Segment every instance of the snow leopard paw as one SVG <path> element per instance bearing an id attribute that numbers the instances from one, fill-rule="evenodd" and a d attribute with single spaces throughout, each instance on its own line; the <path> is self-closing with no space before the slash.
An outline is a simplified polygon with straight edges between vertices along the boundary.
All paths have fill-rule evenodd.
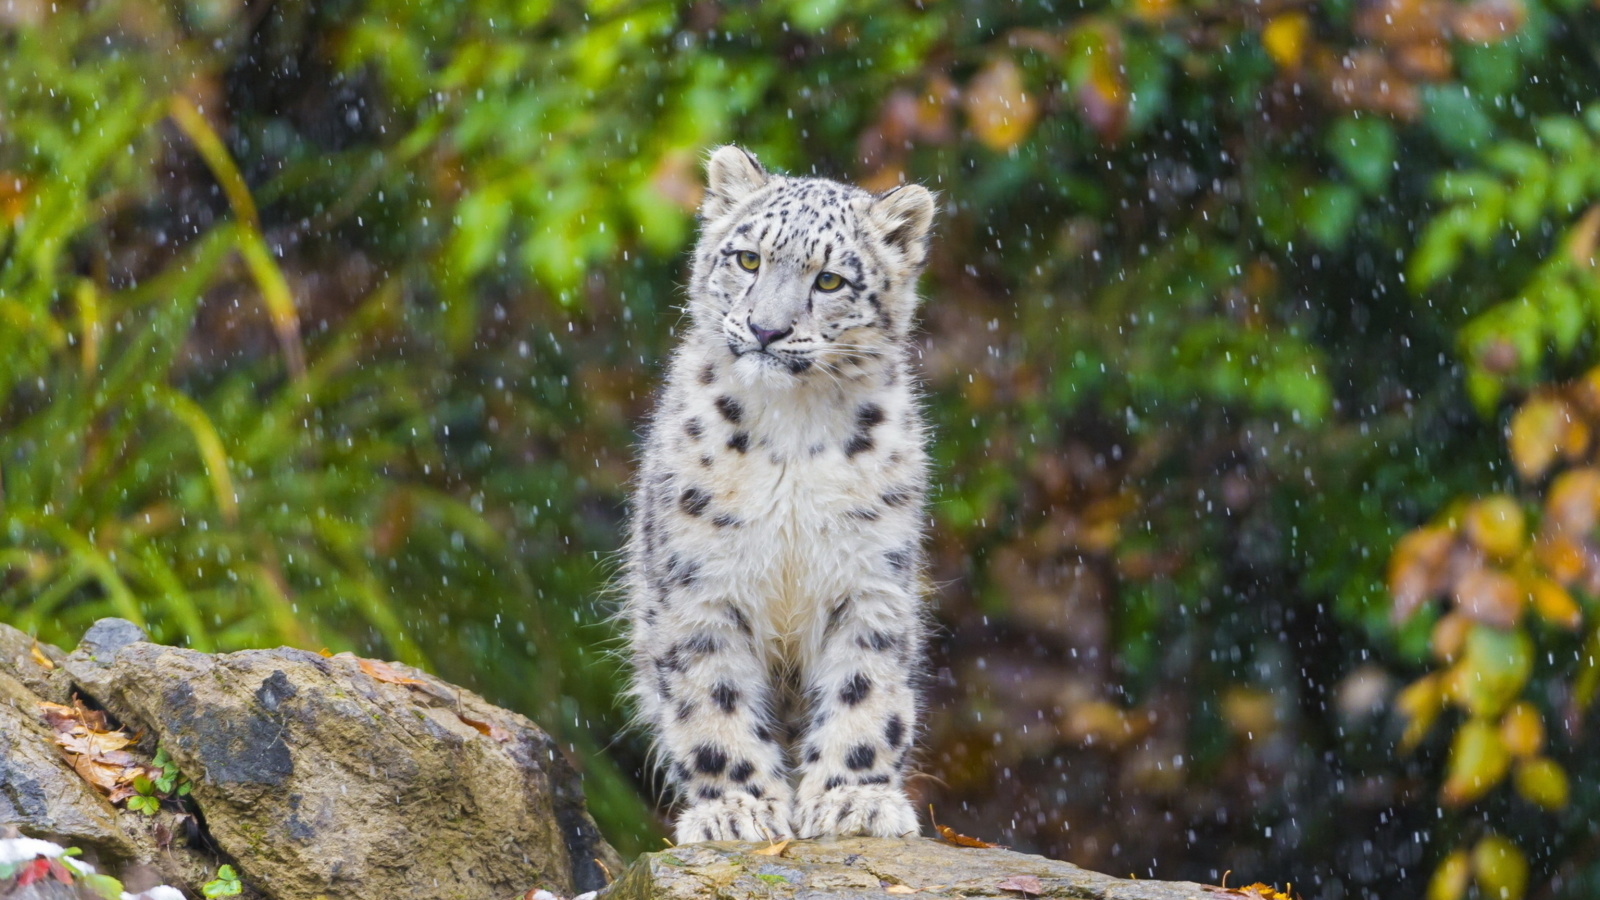
<path id="1" fill-rule="evenodd" d="M 803 838 L 839 835 L 867 835 L 881 837 L 897 837 L 915 834 L 921 830 L 916 816 L 904 791 L 895 785 L 841 785 L 802 800 L 796 805 L 794 819 L 796 833 Z"/>
<path id="2" fill-rule="evenodd" d="M 700 800 L 680 813 L 676 823 L 675 838 L 679 844 L 703 841 L 752 841 L 775 840 L 792 834 L 789 823 L 790 804 L 787 797 L 769 796 L 758 798 L 743 792 L 730 792 L 714 799 Z"/>

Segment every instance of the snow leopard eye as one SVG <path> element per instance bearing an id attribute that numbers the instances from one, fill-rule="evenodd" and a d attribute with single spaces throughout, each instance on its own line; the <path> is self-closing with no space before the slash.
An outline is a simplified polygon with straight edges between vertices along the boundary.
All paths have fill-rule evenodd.
<path id="1" fill-rule="evenodd" d="M 823 292 L 834 292 L 842 288 L 845 282 L 842 277 L 832 272 L 823 272 L 817 276 L 815 283 L 816 288 Z"/>
<path id="2" fill-rule="evenodd" d="M 761 260 L 760 255 L 753 251 L 740 251 L 736 256 L 738 264 L 741 268 L 747 271 L 753 272 L 759 269 Z"/>

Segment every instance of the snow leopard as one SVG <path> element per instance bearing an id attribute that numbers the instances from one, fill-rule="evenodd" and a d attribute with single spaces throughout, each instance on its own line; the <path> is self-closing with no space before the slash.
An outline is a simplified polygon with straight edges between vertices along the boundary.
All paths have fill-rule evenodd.
<path id="1" fill-rule="evenodd" d="M 915 183 L 876 193 L 835 181 L 770 173 L 749 153 L 730 144 L 711 153 L 688 289 L 687 322 L 644 436 L 632 498 L 622 583 L 633 701 L 677 798 L 677 842 L 847 835 L 902 836 L 920 829 L 903 784 L 918 723 L 926 623 L 922 569 L 927 465 L 911 338 L 936 204 L 932 192 Z"/>

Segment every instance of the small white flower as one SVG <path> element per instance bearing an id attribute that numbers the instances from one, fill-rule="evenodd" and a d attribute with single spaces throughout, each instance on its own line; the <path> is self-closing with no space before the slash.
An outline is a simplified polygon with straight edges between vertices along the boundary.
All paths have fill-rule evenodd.
<path id="1" fill-rule="evenodd" d="M 54 858 L 58 857 L 64 852 L 64 848 L 51 842 L 33 838 L 12 838 L 8 839 L 0 839 L 0 865 L 4 865 L 31 860 L 39 857 Z"/>

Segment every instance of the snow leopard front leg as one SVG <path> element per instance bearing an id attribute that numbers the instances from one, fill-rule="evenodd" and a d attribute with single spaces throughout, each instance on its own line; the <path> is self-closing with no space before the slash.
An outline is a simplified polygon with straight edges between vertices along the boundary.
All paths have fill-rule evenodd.
<path id="1" fill-rule="evenodd" d="M 659 749 L 665 755 L 684 806 L 676 819 L 676 842 L 773 839 L 790 833 L 789 820 L 792 792 L 788 784 L 786 764 L 771 711 L 771 693 L 767 665 L 746 620 L 733 604 L 704 595 L 696 599 L 679 595 L 673 608 L 661 608 L 651 626 L 635 630 L 636 678 L 649 681 L 641 689 L 651 692 Z"/>
<path id="2" fill-rule="evenodd" d="M 864 834 L 887 837 L 913 834 L 920 828 L 902 785 L 917 719 L 916 682 L 925 629 L 916 598 L 910 591 L 892 590 L 864 591 L 841 599 L 831 608 L 819 654 L 809 662 L 806 681 L 811 703 L 811 725 L 801 748 L 802 770 L 793 819 L 799 837 L 839 834 Z"/>

